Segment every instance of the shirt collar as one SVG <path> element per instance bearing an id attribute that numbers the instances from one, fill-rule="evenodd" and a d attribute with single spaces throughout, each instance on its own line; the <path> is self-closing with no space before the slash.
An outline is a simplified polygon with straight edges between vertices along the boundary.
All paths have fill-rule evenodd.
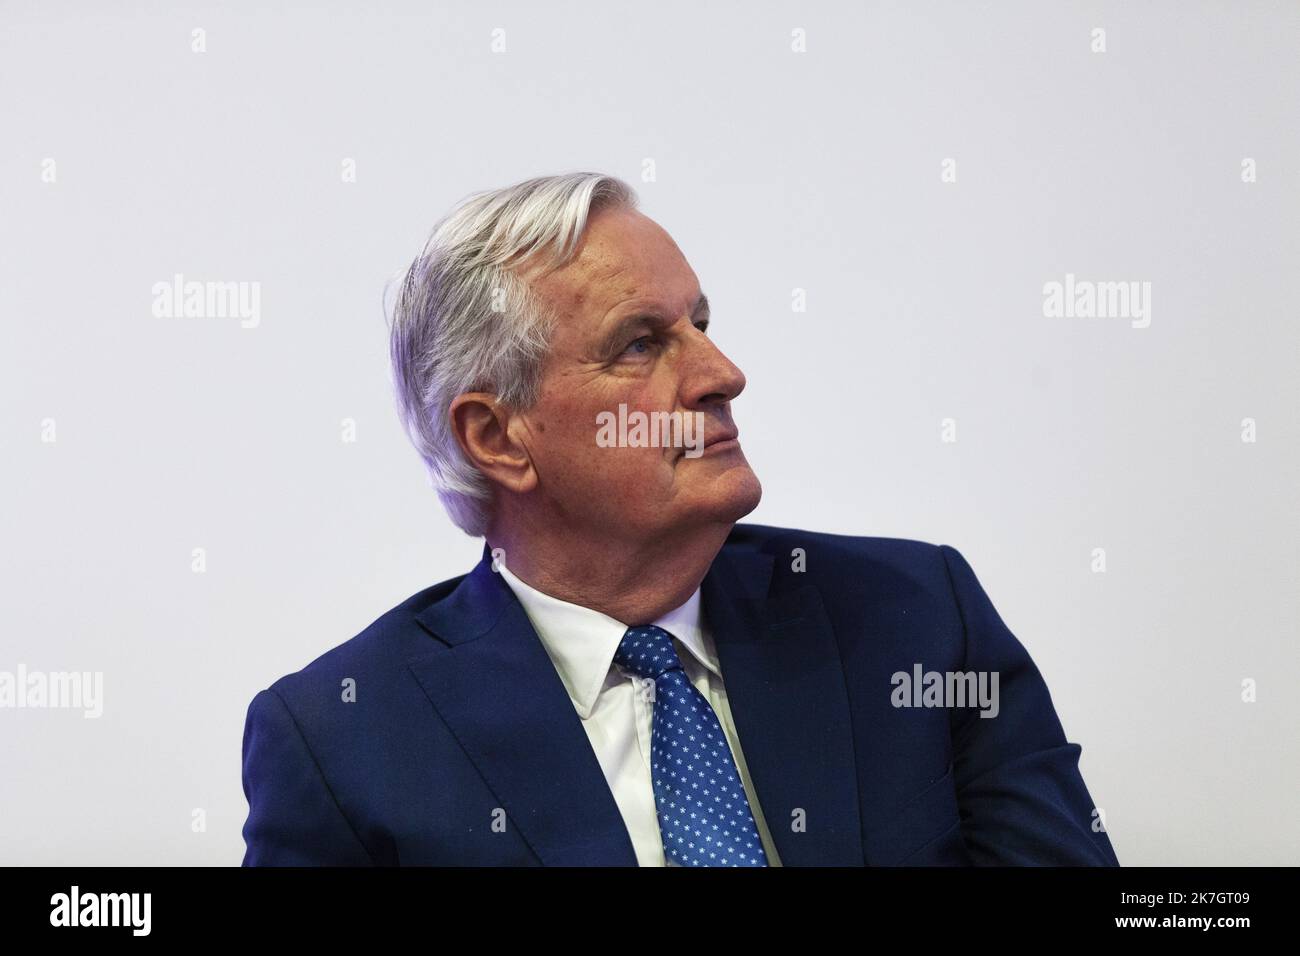
<path id="1" fill-rule="evenodd" d="M 545 594 L 518 578 L 499 562 L 498 571 L 520 602 L 552 661 L 580 717 L 587 719 L 608 676 L 615 653 L 629 626 L 601 612 Z M 710 672 L 721 677 L 715 649 L 703 626 L 701 608 L 701 590 L 698 586 L 687 601 L 652 622 L 670 633 Z"/>

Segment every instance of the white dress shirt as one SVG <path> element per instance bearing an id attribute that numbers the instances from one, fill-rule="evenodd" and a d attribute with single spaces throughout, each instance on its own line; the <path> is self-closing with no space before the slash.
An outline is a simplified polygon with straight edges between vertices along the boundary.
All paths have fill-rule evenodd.
<path id="1" fill-rule="evenodd" d="M 640 689 L 640 678 L 612 662 L 628 626 L 603 613 L 550 596 L 528 585 L 498 562 L 499 572 L 517 597 L 551 659 L 577 711 L 630 836 L 639 866 L 679 865 L 666 858 L 659 826 L 651 773 L 651 735 L 653 727 L 653 704 Z M 682 606 L 651 622 L 671 633 L 686 677 L 713 707 L 734 757 L 769 865 L 781 866 L 757 800 L 733 722 L 714 644 L 703 623 L 699 587 Z"/>

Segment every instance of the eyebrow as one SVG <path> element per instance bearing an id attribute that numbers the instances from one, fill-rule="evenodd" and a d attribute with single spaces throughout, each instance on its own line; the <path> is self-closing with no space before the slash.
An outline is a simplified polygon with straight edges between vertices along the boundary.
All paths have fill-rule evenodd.
<path id="1" fill-rule="evenodd" d="M 602 340 L 600 350 L 601 354 L 607 353 L 616 347 L 631 331 L 640 326 L 647 325 L 657 330 L 669 325 L 671 321 L 645 311 L 641 311 L 628 316 L 616 322 L 614 326 Z M 707 324 L 710 320 L 710 306 L 707 296 L 701 293 L 692 309 L 691 316 L 692 322 L 703 321 Z"/>
<path id="2" fill-rule="evenodd" d="M 708 297 L 702 292 L 700 296 L 692 310 L 692 319 L 708 322 L 710 318 L 710 307 Z"/>

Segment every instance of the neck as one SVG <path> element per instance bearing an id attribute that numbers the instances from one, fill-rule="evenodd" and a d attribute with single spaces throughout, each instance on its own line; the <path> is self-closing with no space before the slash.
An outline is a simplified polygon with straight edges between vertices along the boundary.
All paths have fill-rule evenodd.
<path id="1" fill-rule="evenodd" d="M 648 540 L 630 541 L 591 529 L 568 530 L 494 526 L 486 535 L 490 549 L 503 548 L 503 562 L 512 574 L 543 593 L 571 603 L 597 610 L 629 626 L 647 624 L 685 603 L 700 584 L 735 522 L 708 522 Z"/>

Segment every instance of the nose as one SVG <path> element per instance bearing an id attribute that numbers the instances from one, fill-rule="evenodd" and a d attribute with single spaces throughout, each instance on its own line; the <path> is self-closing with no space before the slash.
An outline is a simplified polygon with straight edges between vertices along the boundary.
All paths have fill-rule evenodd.
<path id="1" fill-rule="evenodd" d="M 730 361 L 711 339 L 703 332 L 697 330 L 692 337 L 682 378 L 682 402 L 689 409 L 702 409 L 712 406 L 724 406 L 741 393 L 746 385 L 746 378 L 740 368 Z"/>

